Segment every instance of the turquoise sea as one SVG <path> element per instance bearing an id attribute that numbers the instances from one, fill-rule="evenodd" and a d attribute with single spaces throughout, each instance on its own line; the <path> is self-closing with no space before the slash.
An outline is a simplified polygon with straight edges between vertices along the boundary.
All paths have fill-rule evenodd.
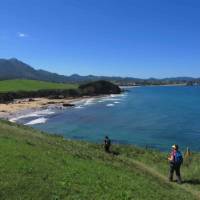
<path id="1" fill-rule="evenodd" d="M 141 146 L 147 146 L 153 148 L 157 148 L 164 151 L 169 150 L 172 144 L 177 143 L 184 150 L 188 145 L 192 150 L 199 151 L 200 149 L 200 87 L 168 86 L 153 86 L 151 87 L 140 87 L 128 89 L 129 90 L 121 95 L 113 95 L 96 99 L 95 98 L 87 99 L 77 103 L 76 107 L 63 110 L 55 109 L 41 111 L 31 115 L 20 118 L 18 122 L 32 126 L 38 129 L 53 133 L 60 134 L 67 138 L 96 142 L 101 143 L 105 135 L 108 135 L 114 143 L 131 144 L 135 144 Z"/>

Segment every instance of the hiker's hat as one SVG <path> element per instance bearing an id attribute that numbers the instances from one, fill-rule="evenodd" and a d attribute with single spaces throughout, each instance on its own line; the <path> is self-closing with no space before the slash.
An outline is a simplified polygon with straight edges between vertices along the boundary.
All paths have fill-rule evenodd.
<path id="1" fill-rule="evenodd" d="M 173 150 L 174 149 L 178 149 L 178 145 L 177 144 L 173 144 L 175 145 L 172 145 Z"/>

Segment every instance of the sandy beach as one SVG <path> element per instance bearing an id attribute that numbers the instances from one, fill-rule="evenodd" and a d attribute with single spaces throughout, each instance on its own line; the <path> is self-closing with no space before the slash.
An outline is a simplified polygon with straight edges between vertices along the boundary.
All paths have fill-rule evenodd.
<path id="1" fill-rule="evenodd" d="M 26 110 L 39 109 L 44 109 L 50 107 L 54 107 L 61 108 L 76 104 L 78 102 L 84 99 L 88 99 L 90 97 L 83 97 L 79 98 L 57 99 L 39 98 L 23 99 L 21 99 L 15 100 L 14 102 L 5 104 L 0 104 L 0 118 L 9 118 L 9 116 L 11 116 L 15 114 Z"/>
<path id="2" fill-rule="evenodd" d="M 41 98 L 33 98 L 21 99 L 17 99 L 13 102 L 5 104 L 6 103 L 0 104 L 0 118 L 5 119 L 9 119 L 15 116 L 21 115 L 23 113 L 29 112 L 37 110 L 52 108 L 57 108 L 62 109 L 80 104 L 80 103 L 85 101 L 89 101 L 89 99 L 96 99 L 104 97 L 109 95 L 101 95 L 97 96 L 87 96 L 76 98 L 55 99 Z"/>

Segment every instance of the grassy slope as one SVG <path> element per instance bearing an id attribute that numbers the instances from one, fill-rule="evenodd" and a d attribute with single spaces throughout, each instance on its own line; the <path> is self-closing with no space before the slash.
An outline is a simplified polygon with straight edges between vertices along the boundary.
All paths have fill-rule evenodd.
<path id="1" fill-rule="evenodd" d="M 36 131 L 30 128 L 0 121 L 0 200 L 7 199 L 11 200 L 24 199 L 51 199 L 100 199 L 104 200 L 119 199 L 139 199 L 151 200 L 180 199 L 191 200 L 196 199 L 196 188 L 188 184 L 180 185 L 168 183 L 163 175 L 165 168 L 167 164 L 164 160 L 164 154 L 144 150 L 132 147 L 120 146 L 115 146 L 114 149 L 120 152 L 120 156 L 113 156 L 104 153 L 99 145 L 82 142 L 64 140 L 63 138 L 49 135 Z M 159 173 L 155 171 L 154 165 L 158 165 L 161 168 Z M 194 157 L 199 159 L 199 154 Z"/>
<path id="2" fill-rule="evenodd" d="M 0 81 L 0 92 L 5 92 L 22 91 L 32 91 L 46 89 L 75 89 L 79 86 L 75 84 L 68 84 L 56 83 L 40 81 L 30 80 L 6 80 L 4 81 Z"/>

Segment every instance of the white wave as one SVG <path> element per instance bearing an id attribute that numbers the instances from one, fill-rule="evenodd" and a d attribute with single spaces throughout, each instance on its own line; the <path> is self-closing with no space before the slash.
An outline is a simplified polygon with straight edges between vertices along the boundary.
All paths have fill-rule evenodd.
<path id="1" fill-rule="evenodd" d="M 110 97 L 117 98 L 115 97 L 120 97 L 127 96 L 127 94 L 126 93 L 122 93 L 120 94 L 111 94 Z"/>
<path id="2" fill-rule="evenodd" d="M 119 97 L 125 94 L 111 94 L 110 97 L 114 98 Z"/>
<path id="3" fill-rule="evenodd" d="M 74 108 L 82 108 L 84 106 L 93 105 L 91 104 L 97 103 L 101 103 L 109 101 L 111 101 L 111 103 L 114 102 L 118 102 L 124 99 L 122 99 L 124 96 L 124 94 L 110 94 L 112 95 L 108 95 L 100 98 L 91 98 L 79 100 L 78 100 L 73 103 L 77 106 Z"/>
<path id="4" fill-rule="evenodd" d="M 38 117 L 39 115 L 35 113 L 33 113 L 29 114 L 23 115 L 9 119 L 10 122 L 15 122 L 20 119 L 31 117 Z"/>
<path id="5" fill-rule="evenodd" d="M 114 104 L 108 104 L 105 106 L 110 107 L 114 106 Z"/>
<path id="6" fill-rule="evenodd" d="M 83 108 L 85 107 L 79 105 L 79 106 L 74 107 L 77 109 L 79 109 Z"/>
<path id="7" fill-rule="evenodd" d="M 86 100 L 84 99 L 80 100 L 78 100 L 73 102 L 73 104 L 78 105 L 84 104 Z"/>
<path id="8" fill-rule="evenodd" d="M 114 104 L 119 104 L 120 102 L 119 101 L 115 101 Z"/>
<path id="9" fill-rule="evenodd" d="M 42 117 L 37 119 L 36 119 L 29 122 L 23 125 L 33 125 L 37 124 L 46 123 L 46 121 L 49 119 Z"/>
<path id="10" fill-rule="evenodd" d="M 120 101 L 122 99 L 116 98 L 118 99 L 114 98 L 108 98 L 104 100 L 109 101 Z"/>
<path id="11" fill-rule="evenodd" d="M 95 100 L 95 98 L 88 98 L 90 99 L 86 99 L 78 100 L 74 102 L 73 103 L 77 106 L 85 106 L 93 104 Z"/>
<path id="12" fill-rule="evenodd" d="M 36 111 L 35 113 L 37 113 L 43 115 L 48 115 L 56 113 L 55 112 L 49 109 L 45 109 L 45 110 Z"/>
<path id="13" fill-rule="evenodd" d="M 94 98 L 89 98 L 91 99 L 87 99 L 84 104 L 85 105 L 90 105 L 94 103 Z"/>
<path id="14" fill-rule="evenodd" d="M 53 110 L 47 109 L 45 110 L 35 111 L 35 112 L 22 115 L 20 115 L 16 117 L 9 119 L 10 122 L 15 122 L 19 120 L 20 119 L 22 119 L 32 117 L 38 117 L 48 115 L 49 115 L 56 113 L 52 111 Z"/>
<path id="15" fill-rule="evenodd" d="M 122 99 L 118 97 L 119 98 L 113 97 L 104 97 L 102 98 L 97 102 L 101 102 L 112 101 L 120 101 Z"/>

